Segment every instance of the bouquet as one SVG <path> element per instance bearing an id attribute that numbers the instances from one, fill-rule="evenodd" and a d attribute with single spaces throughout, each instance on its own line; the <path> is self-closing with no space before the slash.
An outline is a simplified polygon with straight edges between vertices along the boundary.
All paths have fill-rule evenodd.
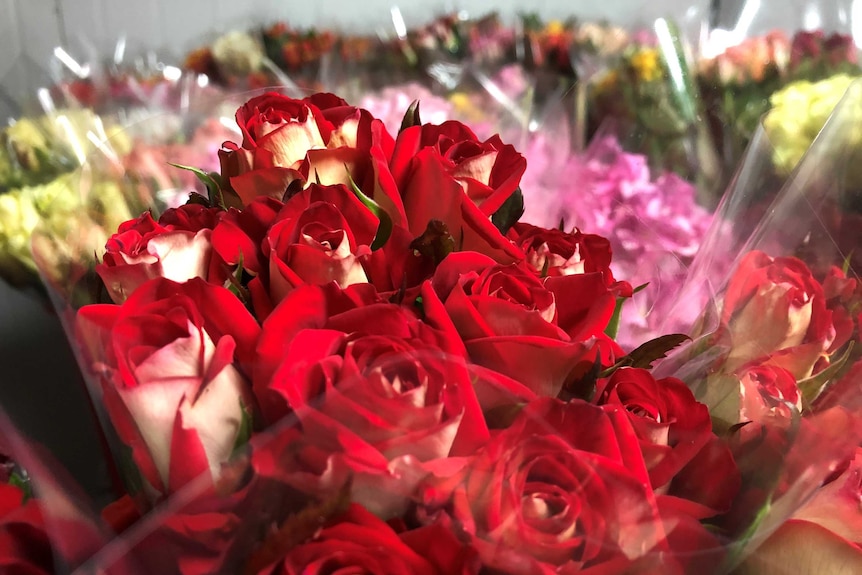
<path id="1" fill-rule="evenodd" d="M 184 60 L 183 68 L 200 75 L 204 76 L 217 85 L 235 89 L 240 88 L 253 89 L 272 84 L 274 79 L 272 71 L 277 70 L 268 58 L 261 41 L 252 34 L 239 31 L 232 31 L 219 37 L 210 45 L 198 48 L 189 53 Z"/>
<path id="2" fill-rule="evenodd" d="M 813 99 L 825 91 L 844 92 L 837 85 L 846 85 L 845 78 L 859 75 L 856 50 L 851 37 L 837 32 L 829 36 L 818 30 L 813 32 L 799 31 L 790 40 L 782 31 L 774 31 L 764 35 L 749 38 L 701 61 L 698 73 L 698 83 L 704 100 L 716 146 L 722 150 L 723 160 L 726 166 L 735 166 L 752 137 L 762 116 L 773 107 L 790 100 L 796 108 L 793 112 L 796 121 L 790 124 L 817 125 L 814 136 L 837 101 L 833 99 L 827 113 L 820 105 L 810 114 L 801 106 L 803 98 Z M 806 149 L 813 138 L 813 134 L 801 148 Z"/>
<path id="3" fill-rule="evenodd" d="M 61 301 L 99 412 L 113 437 L 129 494 L 103 513 L 111 532 L 123 535 L 82 566 L 110 573 L 322 573 L 337 570 L 418 573 L 710 572 L 733 568 L 764 516 L 783 521 L 783 512 L 767 512 L 774 492 L 758 491 L 749 471 L 760 462 L 755 438 L 727 436 L 682 380 L 649 369 L 685 337 L 666 336 L 626 354 L 615 341 L 613 323 L 633 289 L 611 271 L 612 251 L 608 239 L 581 230 L 544 229 L 522 221 L 526 160 L 497 136 L 480 141 L 464 123 L 423 124 L 412 105 L 394 137 L 373 115 L 327 93 L 298 100 L 267 92 L 245 102 L 236 113 L 243 141 L 224 144 L 218 173 L 198 172 L 208 192 L 191 195 L 188 204 L 128 220 L 108 239 L 96 270 L 104 285 L 88 305 Z M 852 426 L 825 429 L 840 439 L 815 456 L 803 475 L 791 465 L 774 467 L 795 495 L 811 493 L 840 466 L 862 434 Z M 809 456 L 817 444 L 786 437 L 785 445 Z M 829 413 L 854 423 L 854 413 L 837 406 Z M 781 433 L 787 426 L 765 419 L 761 429 Z M 827 362 L 834 339 L 818 355 Z M 764 402 L 776 393 L 763 386 Z"/>
<path id="4" fill-rule="evenodd" d="M 611 129 L 628 136 L 627 149 L 647 155 L 653 168 L 672 171 L 689 181 L 696 181 L 701 189 L 708 190 L 714 185 L 718 168 L 708 133 L 702 125 L 700 103 L 689 67 L 687 54 L 675 25 L 664 19 L 658 19 L 654 27 L 654 34 L 641 34 L 639 40 L 629 44 L 618 59 L 603 73 L 597 75 L 590 91 L 590 133 L 594 134 L 610 121 Z"/>

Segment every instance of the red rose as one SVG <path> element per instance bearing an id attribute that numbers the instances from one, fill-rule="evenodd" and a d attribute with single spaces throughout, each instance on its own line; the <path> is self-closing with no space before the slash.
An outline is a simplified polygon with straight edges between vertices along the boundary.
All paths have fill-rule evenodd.
<path id="1" fill-rule="evenodd" d="M 542 277 L 601 272 L 606 283 L 622 296 L 631 296 L 631 286 L 625 281 L 616 281 L 610 268 L 612 252 L 609 240 L 599 235 L 582 233 L 576 229 L 569 233 L 554 229 L 547 229 L 519 222 L 509 231 L 508 236 L 525 254 L 527 264 Z"/>
<path id="2" fill-rule="evenodd" d="M 475 251 L 486 254 L 503 263 L 509 263 L 522 259 L 523 255 L 510 241 L 506 239 L 492 223 L 489 216 L 469 197 L 457 175 L 452 161 L 442 156 L 437 147 L 425 147 L 417 148 L 412 142 L 396 150 L 392 165 L 393 174 L 404 203 L 407 226 L 412 234 L 417 237 L 424 233 L 431 221 L 436 220 L 444 223 L 454 239 L 454 243 L 460 251 Z M 507 184 L 500 189 L 508 196 L 515 190 Z M 488 202 L 497 203 L 497 198 L 504 197 L 500 194 Z M 407 133 L 419 128 L 415 127 L 402 132 L 402 136 Z"/>
<path id="3" fill-rule="evenodd" d="M 176 209 L 168 210 L 156 224 L 148 211 L 137 219 L 124 222 L 107 243 L 103 261 L 95 267 L 114 302 L 120 304 L 144 282 L 157 277 L 183 282 L 195 277 L 217 280 L 223 279 L 223 271 L 218 269 L 219 263 L 213 260 L 211 237 L 212 230 L 218 220 L 217 211 L 192 204 Z"/>
<path id="4" fill-rule="evenodd" d="M 526 168 L 526 160 L 514 147 L 503 143 L 497 134 L 482 143 L 467 126 L 457 121 L 447 121 L 440 125 L 425 124 L 404 129 L 397 137 L 391 163 L 392 172 L 401 189 L 410 170 L 410 165 L 421 149 L 431 149 L 442 162 L 446 172 L 460 184 L 467 196 L 486 218 L 494 214 L 515 191 Z M 424 205 L 433 200 L 414 187 L 410 194 L 403 192 L 406 206 Z M 426 222 L 418 224 L 424 228 Z"/>
<path id="5" fill-rule="evenodd" d="M 488 433 L 463 356 L 463 348 L 454 330 L 441 331 L 421 321 L 411 310 L 394 304 L 373 302 L 358 306 L 344 300 L 346 294 L 332 284 L 323 287 L 307 286 L 294 290 L 265 321 L 258 350 L 260 364 L 277 366 L 271 376 L 255 380 L 255 390 L 268 421 L 275 421 L 293 412 L 302 426 L 304 443 L 317 446 L 324 455 L 330 455 L 328 467 L 343 465 L 353 474 L 354 497 L 369 497 L 366 506 L 387 515 L 391 507 L 403 504 L 395 490 L 399 488 L 401 497 L 410 495 L 414 480 L 422 477 L 422 462 L 471 453 L 488 439 Z M 382 494 L 380 484 L 388 480 L 386 470 L 403 469 L 410 473 Z M 321 484 L 332 484 L 334 475 L 330 472 L 322 477 Z"/>
<path id="6" fill-rule="evenodd" d="M 371 260 L 382 258 L 383 252 L 372 253 L 371 246 L 375 239 L 380 222 L 355 194 L 342 185 L 324 186 L 313 184 L 290 199 L 280 211 L 263 244 L 264 255 L 269 257 L 269 292 L 274 302 L 279 302 L 293 289 L 305 283 L 324 284 L 334 281 L 342 288 L 357 283 L 368 283 L 374 265 Z M 375 268 L 385 270 L 385 263 L 381 262 Z"/>
<path id="7" fill-rule="evenodd" d="M 320 110 L 305 100 L 297 100 L 275 93 L 268 93 L 251 99 L 237 110 L 236 121 L 243 134 L 242 146 L 227 141 L 219 154 L 221 165 L 221 175 L 238 195 L 244 206 L 257 196 L 268 196 L 281 199 L 289 183 L 299 177 L 298 167 L 310 149 L 325 147 L 334 126 L 324 118 Z"/>
<path id="8" fill-rule="evenodd" d="M 701 512 L 708 516 L 728 509 L 739 487 L 739 474 L 728 448 L 722 445 L 712 430 L 712 423 L 707 406 L 696 401 L 693 394 L 682 381 L 670 377 L 656 380 L 648 370 L 621 367 L 608 378 L 599 381 L 594 401 L 597 405 L 620 406 L 624 408 L 638 439 L 649 474 L 653 489 L 694 500 L 706 506 Z M 697 472 L 697 482 L 690 479 L 691 472 Z M 676 486 L 685 486 L 678 492 Z"/>
<path id="9" fill-rule="evenodd" d="M 773 258 L 760 251 L 752 251 L 745 255 L 729 283 L 725 296 L 721 319 L 730 339 L 731 348 L 727 360 L 726 371 L 732 371 L 750 361 L 777 351 L 791 349 L 796 367 L 791 370 L 798 379 L 809 377 L 815 365 L 831 347 L 836 335 L 831 313 L 827 308 L 822 286 L 817 282 L 803 261 L 789 257 Z"/>
<path id="10" fill-rule="evenodd" d="M 243 133 L 242 147 L 227 142 L 220 155 L 223 177 L 245 206 L 259 195 L 282 199 L 290 183 L 299 179 L 303 187 L 314 181 L 325 185 L 350 183 L 350 179 L 387 211 L 396 223 L 403 223 L 403 206 L 387 166 L 394 144 L 382 123 L 364 110 L 349 106 L 342 100 L 330 94 L 319 94 L 299 101 L 276 93 L 268 93 L 250 100 L 237 111 L 236 119 Z"/>
<path id="11" fill-rule="evenodd" d="M 450 533 L 438 527 L 423 527 L 398 534 L 389 525 L 358 505 L 352 504 L 346 513 L 332 520 L 310 540 L 292 548 L 275 564 L 260 571 L 259 575 L 330 575 L 338 573 L 364 573 L 384 575 L 471 575 L 480 572 L 475 552 L 459 543 Z"/>
<path id="12" fill-rule="evenodd" d="M 173 491 L 203 473 L 217 479 L 222 464 L 231 456 L 244 416 L 244 407 L 249 405 L 245 373 L 250 373 L 260 327 L 238 299 L 227 290 L 195 278 L 182 285 L 163 279 L 155 279 L 139 287 L 123 305 L 89 305 L 79 310 L 76 328 L 89 368 L 100 377 L 106 410 L 122 441 L 132 448 L 135 462 L 149 486 L 162 494 Z"/>
<path id="13" fill-rule="evenodd" d="M 429 480 L 425 486 L 420 516 L 429 521 L 447 524 L 478 550 L 484 566 L 494 571 L 515 574 L 573 573 L 594 568 L 603 573 L 625 572 L 652 553 L 666 551 L 666 535 L 635 434 L 624 411 L 612 406 L 598 407 L 576 400 L 568 404 L 551 398 L 540 398 L 527 405 L 508 429 L 503 430 L 455 475 L 439 480 Z"/>
<path id="14" fill-rule="evenodd" d="M 749 363 L 739 369 L 736 374 L 739 379 L 740 387 L 739 418 L 740 422 L 750 421 L 763 422 L 767 420 L 767 412 L 790 418 L 794 416 L 793 411 L 798 413 L 802 408 L 802 399 L 796 379 L 790 371 L 772 362 L 770 357 L 766 359 Z"/>
<path id="15" fill-rule="evenodd" d="M 16 486 L 6 483 L 0 483 L 0 570 L 4 573 L 27 575 L 48 575 L 55 572 L 52 547 L 38 501 L 30 499 L 25 504 L 23 491 Z"/>
<path id="16" fill-rule="evenodd" d="M 539 395 L 555 397 L 564 385 L 584 374 L 597 360 L 609 366 L 614 355 L 620 353 L 617 347 L 603 332 L 613 312 L 616 297 L 607 289 L 601 272 L 540 279 L 525 265 L 500 265 L 484 255 L 470 252 L 452 253 L 440 264 L 431 283 L 464 341 L 471 360 L 520 381 Z"/>
<path id="17" fill-rule="evenodd" d="M 241 261 L 244 268 L 253 275 L 257 275 L 268 270 L 268 260 L 262 249 L 263 241 L 284 204 L 280 201 L 267 197 L 261 197 L 255 199 L 242 209 L 231 208 L 226 212 L 217 226 L 213 229 L 212 240 L 213 246 L 218 255 L 230 266 L 237 266 Z"/>

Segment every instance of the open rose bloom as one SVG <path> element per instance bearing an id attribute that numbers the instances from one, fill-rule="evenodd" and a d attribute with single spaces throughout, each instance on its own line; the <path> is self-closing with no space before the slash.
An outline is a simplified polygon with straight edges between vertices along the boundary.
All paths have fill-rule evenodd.
<path id="1" fill-rule="evenodd" d="M 422 124 L 415 109 L 407 110 L 401 131 L 392 134 L 371 114 L 327 93 L 296 99 L 271 91 L 244 101 L 235 115 L 242 137 L 221 147 L 221 173 L 202 174 L 208 190 L 178 207 L 145 213 L 121 225 L 99 249 L 89 300 L 58 299 L 125 487 L 93 523 L 106 545 L 73 564 L 105 573 L 422 574 L 724 573 L 734 568 L 826 481 L 839 479 L 862 432 L 853 409 L 840 406 L 853 375 L 837 386 L 839 355 L 858 333 L 852 311 L 859 293 L 854 277 L 837 269 L 822 277 L 799 260 L 752 250 L 743 260 L 746 272 L 728 288 L 722 328 L 708 337 L 715 365 L 651 368 L 682 339 L 663 338 L 628 356 L 615 340 L 615 324 L 633 290 L 626 278 L 613 275 L 611 241 L 588 230 L 545 229 L 522 220 L 526 159 L 498 136 L 480 139 L 463 123 Z M 720 401 L 702 390 L 708 377 L 718 378 L 732 400 Z M 811 378 L 826 373 L 816 395 Z"/>

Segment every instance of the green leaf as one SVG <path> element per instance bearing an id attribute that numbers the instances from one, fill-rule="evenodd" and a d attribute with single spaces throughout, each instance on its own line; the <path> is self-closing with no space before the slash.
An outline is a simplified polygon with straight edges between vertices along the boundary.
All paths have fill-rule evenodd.
<path id="1" fill-rule="evenodd" d="M 818 373 L 808 378 L 798 381 L 797 385 L 802 395 L 803 405 L 806 408 L 811 405 L 825 388 L 831 380 L 837 376 L 847 363 L 853 350 L 855 342 L 851 340 L 842 355 L 825 369 Z"/>
<path id="2" fill-rule="evenodd" d="M 649 341 L 643 344 L 631 352 L 628 356 L 631 360 L 631 367 L 642 368 L 649 368 L 655 361 L 665 358 L 670 351 L 687 341 L 691 341 L 690 336 L 683 334 L 668 334 Z"/>
<path id="3" fill-rule="evenodd" d="M 567 402 L 573 399 L 581 399 L 587 401 L 591 401 L 595 395 L 596 389 L 596 385 L 598 378 L 602 377 L 601 362 L 601 357 L 596 357 L 594 363 L 589 370 L 577 379 L 565 383 L 557 397 Z"/>
<path id="4" fill-rule="evenodd" d="M 206 207 L 211 207 L 211 204 L 208 198 L 196 192 L 190 192 L 189 197 L 186 204 L 195 204 L 202 205 Z"/>
<path id="5" fill-rule="evenodd" d="M 491 217 L 491 221 L 500 232 L 504 235 L 517 223 L 524 212 L 524 202 L 523 195 L 519 187 L 514 192 Z"/>
<path id="6" fill-rule="evenodd" d="M 118 459 L 118 466 L 122 480 L 129 495 L 134 496 L 144 491 L 144 481 L 141 473 L 134 461 L 133 450 L 130 446 L 123 444 L 120 447 L 120 451 Z"/>
<path id="7" fill-rule="evenodd" d="M 550 258 L 546 258 L 541 270 L 540 275 L 541 278 L 545 278 L 547 277 L 550 266 Z"/>
<path id="8" fill-rule="evenodd" d="M 412 102 L 405 113 L 399 130 L 399 134 L 408 128 L 415 126 L 421 126 L 421 122 L 419 110 L 420 106 L 419 100 L 417 99 Z"/>
<path id="9" fill-rule="evenodd" d="M 653 362 L 666 357 L 669 352 L 691 338 L 684 334 L 670 334 L 656 338 L 645 343 L 638 347 L 627 355 L 621 358 L 613 365 L 600 373 L 598 377 L 602 378 L 610 376 L 613 372 L 622 367 L 631 367 L 647 369 L 651 367 Z"/>
<path id="10" fill-rule="evenodd" d="M 247 444 L 251 437 L 253 429 L 251 413 L 240 398 L 239 402 L 242 414 L 242 417 L 232 451 L 232 453 L 236 453 L 242 449 Z"/>
<path id="11" fill-rule="evenodd" d="M 22 504 L 26 502 L 33 497 L 32 485 L 29 477 L 25 472 L 17 470 L 12 472 L 8 479 L 8 483 L 20 489 L 23 493 Z"/>
<path id="12" fill-rule="evenodd" d="M 844 274 L 846 276 L 850 268 L 854 250 L 851 250 L 845 258 L 842 265 L 842 271 Z"/>
<path id="13" fill-rule="evenodd" d="M 731 433 L 739 423 L 740 407 L 740 383 L 739 378 L 731 374 L 713 374 L 708 376 L 696 395 L 696 399 L 707 406 L 713 423 L 713 431 L 719 435 Z"/>
<path id="14" fill-rule="evenodd" d="M 622 311 L 625 301 L 630 298 L 624 297 L 617 297 L 614 311 L 605 330 L 605 334 L 614 339 L 617 337 L 620 324 Z M 637 294 L 648 286 L 650 282 L 647 282 L 633 289 L 632 294 L 633 295 Z"/>
<path id="15" fill-rule="evenodd" d="M 619 330 L 622 310 L 625 302 L 628 298 L 624 297 L 617 297 L 616 299 L 614 311 L 604 331 L 610 338 L 615 339 Z"/>
<path id="16" fill-rule="evenodd" d="M 189 171 L 195 174 L 200 181 L 206 186 L 209 196 L 210 206 L 219 207 L 224 210 L 227 210 L 221 188 L 222 188 L 221 176 L 215 172 L 209 173 L 194 167 L 168 162 L 170 166 Z"/>
<path id="17" fill-rule="evenodd" d="M 384 246 L 391 235 L 393 228 L 393 223 L 391 218 L 385 210 L 371 198 L 364 194 L 355 182 L 349 172 L 349 168 L 345 165 L 350 185 L 354 193 L 361 202 L 378 218 L 379 222 L 378 228 L 374 239 L 371 246 L 372 251 L 376 251 Z"/>
<path id="18" fill-rule="evenodd" d="M 521 412 L 527 403 L 512 403 L 497 406 L 484 412 L 485 421 L 490 429 L 504 429 L 510 427 L 514 420 Z"/>
<path id="19" fill-rule="evenodd" d="M 228 275 L 226 288 L 232 293 L 247 307 L 251 310 L 250 305 L 251 297 L 249 291 L 242 283 L 244 267 L 244 259 L 242 251 L 240 251 L 236 270 Z"/>

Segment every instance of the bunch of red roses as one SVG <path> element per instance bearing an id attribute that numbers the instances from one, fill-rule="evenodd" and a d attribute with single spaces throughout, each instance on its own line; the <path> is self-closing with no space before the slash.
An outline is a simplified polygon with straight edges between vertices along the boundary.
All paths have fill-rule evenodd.
<path id="1" fill-rule="evenodd" d="M 154 219 L 150 212 L 124 224 L 109 242 L 98 272 L 113 303 L 84 306 L 78 313 L 76 329 L 86 366 L 101 391 L 100 400 L 121 443 L 130 453 L 135 508 L 120 503 L 105 512 L 109 523 L 120 532 L 135 514 L 161 504 L 155 526 L 134 545 L 122 572 L 316 574 L 348 572 L 432 574 L 671 573 L 718 567 L 723 543 L 705 524 L 729 510 L 741 482 L 731 451 L 713 432 L 709 411 L 679 379 L 654 377 L 624 353 L 606 332 L 632 286 L 611 276 L 609 242 L 596 235 L 540 228 L 518 221 L 523 207 L 519 186 L 526 159 L 496 136 L 482 142 L 461 122 L 421 125 L 417 108 L 409 109 L 396 139 L 370 114 L 326 93 L 298 100 L 271 93 L 251 99 L 236 112 L 243 143 L 226 143 L 220 154 L 221 174 L 200 174 L 210 191 Z M 172 494 L 196 492 L 172 507 Z"/>

